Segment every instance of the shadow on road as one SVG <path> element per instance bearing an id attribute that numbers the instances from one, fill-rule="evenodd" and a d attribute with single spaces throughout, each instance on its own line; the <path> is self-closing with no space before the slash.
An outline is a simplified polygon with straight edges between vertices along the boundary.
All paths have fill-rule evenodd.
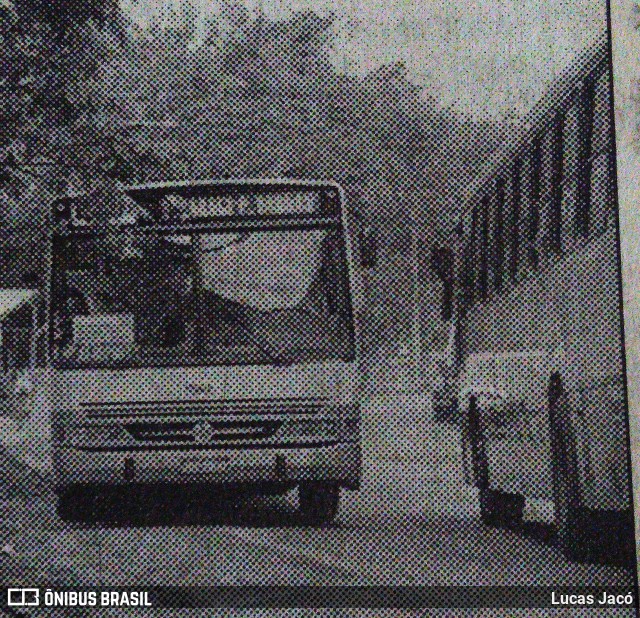
<path id="1" fill-rule="evenodd" d="M 266 496 L 248 492 L 233 492 L 214 487 L 186 486 L 175 488 L 145 486 L 135 488 L 129 487 L 116 489 L 104 488 L 83 489 L 72 496 L 73 504 L 73 516 L 65 519 L 82 526 L 101 527 L 211 526 L 267 527 L 285 527 L 302 525 L 296 509 L 297 501 L 292 492 L 282 495 Z"/>
<path id="2" fill-rule="evenodd" d="M 549 546 L 555 546 L 556 542 L 556 529 L 554 525 L 544 522 L 528 521 L 522 523 L 520 531 L 524 536 L 530 540 Z"/>

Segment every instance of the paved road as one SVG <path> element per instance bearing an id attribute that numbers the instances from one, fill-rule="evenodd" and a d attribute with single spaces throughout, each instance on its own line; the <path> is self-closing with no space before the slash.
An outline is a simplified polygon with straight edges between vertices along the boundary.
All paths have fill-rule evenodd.
<path id="1" fill-rule="evenodd" d="M 149 584 L 496 584 L 630 584 L 630 575 L 621 569 L 568 563 L 554 548 L 534 538 L 484 527 L 477 520 L 477 497 L 463 485 L 459 467 L 459 440 L 451 427 L 434 425 L 427 417 L 428 402 L 413 395 L 381 394 L 371 398 L 364 412 L 364 483 L 360 492 L 346 492 L 335 526 L 325 529 L 306 529 L 295 526 L 295 495 L 258 503 L 254 500 L 225 501 L 215 496 L 191 495 L 155 495 L 104 500 L 96 507 L 104 520 L 91 525 L 67 524 L 56 518 L 54 498 L 47 486 L 23 468 L 16 476 L 23 487 L 0 495 L 0 578 L 8 584 L 27 584 L 33 581 L 104 585 Z M 290 524 L 278 527 L 271 525 L 277 520 Z M 473 615 L 503 615 L 486 612 Z"/>

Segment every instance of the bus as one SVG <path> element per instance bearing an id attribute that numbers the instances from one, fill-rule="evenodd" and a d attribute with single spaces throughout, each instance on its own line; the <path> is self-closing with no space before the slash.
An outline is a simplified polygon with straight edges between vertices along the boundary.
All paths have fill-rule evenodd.
<path id="1" fill-rule="evenodd" d="M 522 529 L 524 514 L 552 527 L 553 537 L 566 555 L 576 560 L 633 564 L 635 553 L 622 330 L 618 223 L 615 196 L 614 137 L 608 57 L 605 46 L 582 67 L 578 79 L 564 79 L 551 94 L 522 140 L 474 188 L 448 245 L 434 248 L 434 262 L 443 282 L 445 311 L 456 331 L 451 345 L 455 347 L 455 412 L 460 423 L 467 481 L 478 489 L 482 520 L 488 524 Z"/>
<path id="2" fill-rule="evenodd" d="M 298 488 L 299 517 L 309 525 L 324 525 L 336 517 L 341 489 L 358 489 L 360 481 L 360 356 L 358 330 L 362 302 L 342 188 L 333 182 L 278 180 L 228 179 L 154 184 L 61 197 L 53 201 L 47 283 L 41 291 L 45 334 L 39 339 L 46 352 L 44 373 L 51 421 L 52 460 L 59 514 L 66 519 L 77 519 L 86 491 L 102 487 L 185 486 L 224 487 L 274 495 Z"/>

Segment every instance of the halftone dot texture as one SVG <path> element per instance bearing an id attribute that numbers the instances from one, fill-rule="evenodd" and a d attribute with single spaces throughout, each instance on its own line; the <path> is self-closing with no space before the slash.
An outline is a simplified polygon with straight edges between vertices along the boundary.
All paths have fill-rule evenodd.
<path id="1" fill-rule="evenodd" d="M 477 122 L 443 109 L 411 81 L 403 64 L 386 65 L 359 79 L 345 74 L 329 61 L 334 21 L 307 10 L 277 23 L 237 5 L 226 4 L 197 45 L 188 46 L 188 19 L 151 33 L 117 21 L 117 12 L 73 15 L 81 33 L 59 23 L 47 40 L 47 9 L 30 15 L 7 4 L 0 23 L 16 74 L 4 85 L 25 111 L 4 138 L 9 179 L 0 190 L 2 286 L 45 286 L 52 293 L 46 333 L 40 340 L 35 416 L 9 409 L 0 418 L 15 438 L 2 453 L 2 539 L 7 539 L 5 580 L 115 585 L 144 584 L 632 585 L 630 570 L 607 563 L 607 551 L 588 548 L 588 536 L 611 542 L 612 555 L 631 508 L 619 304 L 620 296 L 608 49 L 604 42 L 584 51 L 519 123 Z M 109 218 L 180 210 L 180 200 L 122 193 L 122 186 L 210 178 L 336 181 L 345 191 L 349 239 L 337 225 L 295 230 L 176 231 L 168 236 L 116 230 Z M 335 487 L 308 485 L 312 480 L 344 481 L 319 454 L 309 457 L 316 479 L 286 443 L 338 452 L 353 434 L 355 409 L 348 391 L 361 391 L 361 486 L 357 492 L 342 490 L 334 524 L 310 527 L 337 508 Z M 51 209 L 55 196 L 80 196 L 68 199 L 99 226 L 100 236 L 63 237 Z M 365 227 L 377 232 L 377 263 L 360 274 L 361 309 L 346 275 L 347 243 L 353 247 L 353 270 L 359 270 Z M 65 84 L 57 83 L 43 49 L 103 59 L 100 71 L 70 63 Z M 109 487 L 72 487 L 55 498 L 51 472 L 61 461 L 78 481 L 90 467 Z M 338 198 L 317 185 L 311 197 L 278 192 L 266 209 L 309 208 Z M 264 478 L 261 495 L 225 493 L 212 483 L 225 476 L 239 482 Z M 251 213 L 261 202 L 235 196 L 196 206 Z M 362 379 L 340 367 L 354 355 L 349 304 L 354 304 Z M 25 351 L 28 317 L 18 315 L 5 340 Z M 517 610 L 434 611 L 431 615 L 518 615 Z M 38 474 L 9 454 L 21 439 Z M 474 400 L 480 433 L 471 431 L 468 412 Z M 29 354 L 4 359 L 22 371 Z M 52 439 L 66 445 L 50 465 Z M 46 357 L 58 366 L 60 379 L 44 370 Z M 82 371 L 96 365 L 121 369 Z M 306 522 L 296 510 L 307 504 Z M 211 462 L 202 464 L 203 444 Z M 140 475 L 154 486 L 137 485 Z"/>

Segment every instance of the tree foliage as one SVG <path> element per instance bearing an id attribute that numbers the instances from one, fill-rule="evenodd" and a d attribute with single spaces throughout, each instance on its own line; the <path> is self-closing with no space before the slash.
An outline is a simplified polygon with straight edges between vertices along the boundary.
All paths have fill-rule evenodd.
<path id="1" fill-rule="evenodd" d="M 21 159 L 41 150 L 42 144 L 48 144 L 52 134 L 69 127 L 83 115 L 91 111 L 95 79 L 100 68 L 109 58 L 118 44 L 120 32 L 117 9 L 117 0 L 94 0 L 87 2 L 64 0 L 53 3 L 46 0 L 4 0 L 0 5 L 0 55 L 3 59 L 0 77 L 0 159 Z"/>
<path id="2" fill-rule="evenodd" d="M 402 63 L 386 66 L 362 79 L 344 74 L 331 60 L 333 47 L 337 42 L 334 16 L 304 10 L 293 14 L 291 18 L 275 21 L 229 0 L 217 16 L 209 18 L 203 30 L 188 13 L 168 27 L 166 17 L 148 30 L 133 30 L 126 54 L 115 60 L 113 69 L 101 83 L 100 110 L 109 126 L 120 127 L 116 140 L 160 162 L 154 173 L 164 178 L 176 178 L 230 175 L 329 177 L 342 181 L 362 205 L 361 210 L 385 212 L 394 217 L 413 208 L 426 207 L 424 174 L 419 174 L 417 153 L 432 150 L 432 144 L 441 139 L 448 122 L 411 82 Z M 392 198 L 401 184 L 414 187 L 420 185 L 404 202 Z"/>
<path id="3" fill-rule="evenodd" d="M 0 142 L 16 142 L 17 134 L 40 137 L 39 150 L 73 171 L 82 186 L 99 174 L 126 182 L 162 179 L 233 175 L 331 177 L 344 183 L 360 211 L 392 218 L 429 211 L 433 173 L 443 172 L 430 161 L 453 124 L 411 82 L 403 63 L 384 66 L 363 79 L 343 74 L 331 61 L 331 47 L 337 43 L 335 18 L 309 10 L 294 13 L 290 19 L 274 21 L 231 0 L 224 2 L 220 13 L 197 25 L 193 4 L 185 2 L 175 20 L 164 17 L 147 30 L 124 23 L 116 0 L 86 2 L 71 0 L 53 4 L 43 0 L 2 0 L 2 45 L 8 59 L 2 84 L 2 126 L 13 129 Z"/>
<path id="4" fill-rule="evenodd" d="M 122 23 L 117 12 L 118 0 L 73 1 L 69 0 L 0 0 L 0 136 L 0 214 L 3 227 L 35 226 L 41 221 L 39 204 L 47 203 L 49 192 L 59 186 L 62 178 L 69 173 L 69 154 L 74 147 L 73 127 L 84 115 L 91 114 L 100 69 L 108 62 L 122 41 Z M 100 130 L 94 127 L 84 132 L 89 141 L 100 141 Z"/>

